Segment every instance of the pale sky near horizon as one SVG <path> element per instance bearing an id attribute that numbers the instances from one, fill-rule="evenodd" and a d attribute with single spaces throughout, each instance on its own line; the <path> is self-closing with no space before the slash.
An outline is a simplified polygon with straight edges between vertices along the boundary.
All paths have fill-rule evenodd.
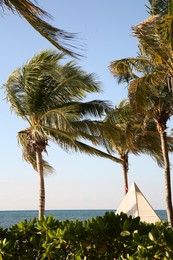
<path id="1" fill-rule="evenodd" d="M 146 19 L 148 15 L 145 5 L 148 5 L 148 1 L 144 0 L 118 1 L 111 0 L 107 1 L 91 0 L 85 1 L 77 0 L 73 1 L 67 0 L 51 0 L 47 1 L 38 1 L 39 6 L 41 7 L 53 16 L 54 20 L 49 22 L 57 27 L 70 32 L 78 33 L 78 39 L 77 43 L 82 45 L 84 49 L 81 53 L 85 56 L 76 62 L 86 71 L 95 73 L 102 84 L 103 93 L 98 95 L 92 95 L 91 99 L 98 98 L 104 100 L 109 100 L 116 106 L 122 99 L 127 97 L 127 92 L 125 86 L 119 85 L 109 71 L 108 67 L 111 61 L 128 57 L 132 57 L 136 55 L 137 51 L 137 41 L 132 35 L 131 27 Z M 54 144 L 50 143 L 48 149 L 48 156 L 44 157 L 55 169 L 55 174 L 45 177 L 46 195 L 46 209 L 116 209 L 120 203 L 124 195 L 124 184 L 121 166 L 109 160 L 92 157 L 85 155 L 71 153 L 66 153 Z M 3 89 L 0 89 L 0 96 L 1 145 L 0 156 L 1 160 L 0 167 L 0 210 L 23 210 L 38 209 L 38 178 L 37 174 L 30 165 L 23 160 L 21 150 L 17 142 L 17 132 L 26 127 L 26 123 L 15 116 L 15 114 L 10 112 L 9 106 L 4 99 L 5 98 Z M 45 49 L 55 49 L 52 45 L 40 35 L 23 19 L 8 12 L 6 15 L 0 18 L 1 51 L 0 68 L 0 85 L 6 82 L 7 78 L 14 69 L 21 66 L 35 54 Z M 136 157 L 130 154 L 129 183 L 130 185 L 134 180 L 154 209 L 165 209 L 164 170 L 158 167 L 155 161 L 154 161 L 146 155 Z"/>

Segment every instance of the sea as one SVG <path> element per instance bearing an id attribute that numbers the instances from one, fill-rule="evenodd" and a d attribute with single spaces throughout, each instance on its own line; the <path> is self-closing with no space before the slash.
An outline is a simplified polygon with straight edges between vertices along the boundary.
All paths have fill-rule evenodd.
<path id="1" fill-rule="evenodd" d="M 62 221 L 67 219 L 70 220 L 74 220 L 78 219 L 78 220 L 82 221 L 97 217 L 98 216 L 104 216 L 106 212 L 114 212 L 117 210 L 46 210 L 45 213 L 46 216 L 52 215 L 55 219 L 62 220 Z M 12 210 L 14 211 L 0 211 L 0 226 L 3 228 L 9 228 L 13 225 L 18 223 L 24 220 L 28 220 L 28 221 L 36 217 L 38 217 L 38 211 L 36 210 L 24 210 L 16 211 Z M 167 218 L 166 211 L 164 210 L 155 210 L 156 214 L 159 216 L 161 220 L 165 220 L 166 222 Z"/>

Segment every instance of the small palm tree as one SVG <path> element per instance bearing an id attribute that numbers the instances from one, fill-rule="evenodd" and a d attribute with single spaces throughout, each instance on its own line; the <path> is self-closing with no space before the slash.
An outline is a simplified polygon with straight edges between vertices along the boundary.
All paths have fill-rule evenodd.
<path id="1" fill-rule="evenodd" d="M 69 47 L 73 47 L 67 43 L 74 38 L 75 34 L 65 32 L 64 30 L 59 29 L 52 26 L 43 19 L 44 18 L 50 18 L 51 16 L 45 11 L 34 4 L 29 0 L 1 0 L 0 2 L 0 6 L 4 12 L 5 10 L 9 10 L 14 13 L 17 13 L 25 19 L 26 19 L 29 24 L 44 37 L 50 42 L 57 48 L 62 51 L 70 55 L 75 56 L 76 56 L 76 53 L 71 51 Z M 67 42 L 66 44 L 64 43 Z"/>
<path id="2" fill-rule="evenodd" d="M 19 116 L 28 122 L 28 127 L 18 133 L 18 138 L 23 150 L 23 155 L 26 161 L 30 162 L 37 171 L 40 178 L 40 194 L 39 217 L 44 214 L 45 206 L 44 171 L 53 169 L 43 160 L 42 153 L 46 151 L 46 147 L 50 140 L 54 142 L 66 151 L 70 149 L 92 155 L 103 156 L 121 163 L 121 160 L 105 153 L 83 142 L 82 140 L 87 140 L 95 145 L 99 143 L 99 135 L 101 128 L 101 124 L 95 120 L 91 120 L 93 115 L 94 118 L 101 117 L 104 112 L 110 109 L 110 105 L 103 101 L 95 100 L 87 102 L 83 102 L 86 94 L 100 91 L 99 83 L 94 79 L 94 75 L 85 72 L 72 61 L 64 65 L 61 64 L 61 61 L 64 56 L 51 51 L 43 51 L 34 57 L 22 67 L 14 71 L 10 76 L 5 86 L 8 99 L 11 105 L 12 109 Z"/>
<path id="3" fill-rule="evenodd" d="M 158 165 L 163 166 L 163 160 L 161 151 L 160 140 L 159 136 L 156 130 L 156 127 L 153 121 L 150 120 L 144 128 L 143 123 L 143 117 L 137 118 L 134 113 L 128 100 L 122 100 L 119 105 L 110 111 L 106 116 L 104 120 L 104 123 L 108 124 L 116 128 L 110 132 L 106 136 L 105 134 L 104 143 L 107 149 L 110 154 L 114 153 L 118 153 L 120 160 L 121 158 L 123 171 L 124 180 L 125 194 L 128 192 L 128 180 L 129 158 L 129 153 L 139 155 L 142 153 L 146 153 L 148 154 L 157 161 Z"/>

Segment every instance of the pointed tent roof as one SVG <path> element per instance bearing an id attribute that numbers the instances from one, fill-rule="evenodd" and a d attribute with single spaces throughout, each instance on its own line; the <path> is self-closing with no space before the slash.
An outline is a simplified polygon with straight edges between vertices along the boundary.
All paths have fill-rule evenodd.
<path id="1" fill-rule="evenodd" d="M 135 217 L 139 216 L 141 221 L 149 223 L 154 223 L 160 221 L 160 219 L 155 212 L 149 203 L 135 183 L 131 183 L 133 184 L 130 186 L 129 190 L 122 201 L 116 212 L 116 214 L 120 214 L 118 213 L 122 212 L 126 213 L 129 216 Z"/>

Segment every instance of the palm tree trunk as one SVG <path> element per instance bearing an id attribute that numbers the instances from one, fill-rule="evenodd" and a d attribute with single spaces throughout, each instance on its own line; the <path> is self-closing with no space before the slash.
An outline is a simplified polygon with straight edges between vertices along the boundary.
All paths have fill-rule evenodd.
<path id="1" fill-rule="evenodd" d="M 40 180 L 39 187 L 39 218 L 44 215 L 45 209 L 45 192 L 44 179 L 43 168 L 42 151 L 38 148 L 36 148 L 36 157 L 37 167 L 37 171 L 39 175 L 39 182 Z"/>
<path id="2" fill-rule="evenodd" d="M 160 123 L 156 122 L 157 124 L 157 128 L 159 132 L 161 140 L 161 145 L 164 162 L 165 174 L 165 192 L 166 202 L 167 218 L 169 223 L 172 228 L 173 226 L 173 211 L 172 204 L 171 187 L 171 183 L 170 166 L 169 156 L 168 152 L 167 141 L 166 126 Z"/>
<path id="3" fill-rule="evenodd" d="M 124 183 L 125 196 L 128 191 L 128 152 L 129 151 L 125 152 L 125 154 L 121 155 L 121 159 L 123 162 L 122 166 L 123 168 Z"/>

